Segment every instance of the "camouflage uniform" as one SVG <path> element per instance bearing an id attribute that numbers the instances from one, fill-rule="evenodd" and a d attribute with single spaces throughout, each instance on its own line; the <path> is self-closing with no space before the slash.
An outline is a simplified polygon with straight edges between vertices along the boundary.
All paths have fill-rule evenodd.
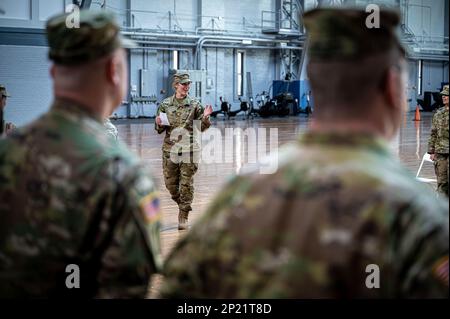
<path id="1" fill-rule="evenodd" d="M 161 260 L 159 234 L 161 216 L 155 184 L 136 156 L 129 151 L 124 144 L 110 138 L 105 131 L 102 119 L 89 112 L 81 105 L 68 99 L 56 98 L 49 111 L 31 124 L 19 130 L 0 142 L 0 240 L 0 297 L 142 297 L 146 295 L 149 276 L 161 268 Z M 104 38 L 103 55 L 109 54 L 114 46 L 109 41 L 119 41 L 115 35 L 106 41 L 112 30 L 119 30 L 109 13 L 95 11 L 86 13 L 81 11 L 80 19 L 81 29 L 65 29 L 65 14 L 50 20 L 47 25 L 51 54 L 60 53 L 58 64 L 72 63 L 71 58 L 81 61 L 88 61 L 89 52 L 97 45 L 97 38 Z M 80 289 L 66 289 L 66 266 L 70 264 L 78 265 L 80 273 Z M 69 58 L 70 54 L 63 49 L 67 43 L 76 39 L 82 40 L 83 46 L 78 48 L 77 54 Z M 54 31 L 62 35 L 59 41 L 54 37 Z"/>
<path id="2" fill-rule="evenodd" d="M 116 126 L 112 124 L 111 120 L 108 118 L 106 118 L 103 122 L 104 127 L 106 128 L 106 132 L 112 137 L 116 140 L 118 139 L 118 131 Z"/>
<path id="3" fill-rule="evenodd" d="M 435 167 L 435 171 L 437 178 L 437 186 L 438 192 L 447 196 L 449 195 L 449 190 L 448 186 L 449 178 L 449 106 L 447 105 L 437 110 L 432 119 L 432 124 L 431 133 L 428 144 L 428 154 L 435 154 L 435 159 L 434 163 Z M 449 92 L 449 86 L 447 84 L 441 94 L 448 96 Z"/>
<path id="4" fill-rule="evenodd" d="M 337 298 L 448 297 L 449 208 L 447 203 L 435 197 L 427 187 L 417 182 L 390 152 L 386 142 L 368 133 L 308 132 L 297 141 L 280 148 L 278 155 L 278 171 L 271 176 L 252 174 L 233 178 L 220 193 L 199 221 L 176 246 L 166 261 L 164 274 L 166 278 L 161 292 L 163 297 L 190 298 Z M 310 59 L 331 53 L 320 51 L 333 41 L 327 50 L 335 51 L 338 58 L 359 53 L 359 45 L 364 38 L 371 42 L 371 30 L 364 35 L 346 35 L 365 22 L 365 11 L 322 9 L 305 14 L 304 21 L 308 31 L 310 26 L 330 25 L 308 34 Z M 379 275 L 379 288 L 369 289 L 374 282 L 370 274 Z M 390 37 L 384 29 L 385 14 L 382 11 L 380 32 Z M 334 36 L 330 36 L 330 32 L 337 32 L 343 41 Z M 377 273 L 369 269 L 375 265 Z M 343 46 L 351 49 L 342 52 Z"/>
<path id="5" fill-rule="evenodd" d="M 162 149 L 163 172 L 166 187 L 169 191 L 173 200 L 179 205 L 180 214 L 186 217 L 192 209 L 191 205 L 193 200 L 194 188 L 194 183 L 193 178 L 198 168 L 198 164 L 200 152 L 200 143 L 194 137 L 194 128 L 202 132 L 208 128 L 211 124 L 209 118 L 203 118 L 204 109 L 198 101 L 188 96 L 182 100 L 177 100 L 174 95 L 163 100 L 157 111 L 157 117 L 162 112 L 166 113 L 171 126 L 160 126 L 155 123 L 155 128 L 159 134 L 166 132 Z M 180 84 L 190 80 L 188 74 L 180 74 Z M 195 126 L 195 120 L 199 121 L 199 127 Z M 180 129 L 184 129 L 183 135 L 178 133 Z"/>
<path id="6" fill-rule="evenodd" d="M 4 119 L 4 107 L 0 107 L 0 138 L 6 131 L 6 123 Z M 0 84 L 0 98 L 5 98 L 10 97 L 10 96 L 6 90 L 5 86 Z"/>
<path id="7" fill-rule="evenodd" d="M 2 136 L 5 131 L 5 124 L 3 112 L 3 109 L 0 109 L 0 137 Z"/>
<path id="8" fill-rule="evenodd" d="M 175 248 L 166 265 L 166 278 L 162 293 L 164 297 L 225 298 L 403 297 L 408 296 L 447 296 L 448 288 L 434 277 L 432 269 L 448 254 L 448 205 L 436 199 L 423 185 L 419 185 L 410 174 L 390 155 L 386 144 L 370 136 L 345 136 L 306 134 L 295 144 L 286 147 L 279 152 L 281 166 L 276 174 L 270 176 L 260 175 L 245 176 L 234 178 L 214 201 L 200 221 Z M 365 285 L 365 267 L 370 264 L 378 264 L 381 275 L 381 289 L 367 289 Z"/>

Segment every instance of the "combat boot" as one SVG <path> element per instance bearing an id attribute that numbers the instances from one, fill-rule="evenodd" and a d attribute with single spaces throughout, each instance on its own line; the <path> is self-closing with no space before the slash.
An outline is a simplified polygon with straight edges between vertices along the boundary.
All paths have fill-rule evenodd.
<path id="1" fill-rule="evenodd" d="M 188 212 L 179 211 L 178 221 L 179 220 L 178 230 L 186 230 L 188 227 Z"/>

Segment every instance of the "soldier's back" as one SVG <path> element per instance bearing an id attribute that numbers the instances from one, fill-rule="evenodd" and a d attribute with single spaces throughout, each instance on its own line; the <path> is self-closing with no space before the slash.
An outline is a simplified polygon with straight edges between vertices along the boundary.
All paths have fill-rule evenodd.
<path id="1" fill-rule="evenodd" d="M 101 122 L 96 120 L 72 103 L 65 101 L 57 101 L 48 113 L 7 139 L 0 142 L 0 215 L 2 219 L 0 234 L 0 245 L 2 253 L 0 260 L 0 272 L 2 279 L 0 295 L 13 296 L 48 296 L 65 291 L 65 267 L 70 264 L 80 265 L 84 287 L 88 287 L 86 295 L 98 293 L 96 284 L 102 285 L 102 280 L 96 281 L 99 274 L 109 286 L 116 270 L 126 261 L 118 261 L 110 257 L 111 275 L 102 270 L 105 262 L 101 259 L 107 256 L 117 235 L 119 224 L 131 233 L 123 236 L 124 245 L 136 241 L 130 237 L 138 238 L 138 220 L 131 227 L 128 222 L 139 196 L 130 192 L 149 192 L 155 187 L 134 156 L 119 142 L 108 136 Z M 149 264 L 140 259 L 141 255 L 151 253 L 137 247 L 130 250 L 138 253 L 135 260 L 142 264 L 134 266 L 144 272 Z M 130 273 L 130 278 L 140 276 L 135 273 Z M 117 246 L 115 251 L 123 249 Z"/>
<path id="2" fill-rule="evenodd" d="M 446 287 L 433 273 L 433 267 L 448 255 L 448 206 L 414 181 L 413 177 L 390 155 L 385 145 L 374 138 L 306 134 L 300 143 L 284 147 L 279 154 L 279 170 L 273 175 L 253 175 L 237 177 L 222 191 L 204 217 L 177 247 L 169 259 L 166 268 L 167 280 L 163 292 L 166 296 L 253 298 L 287 298 L 445 296 Z M 371 264 L 379 267 L 381 287 L 375 290 L 365 285 Z"/>

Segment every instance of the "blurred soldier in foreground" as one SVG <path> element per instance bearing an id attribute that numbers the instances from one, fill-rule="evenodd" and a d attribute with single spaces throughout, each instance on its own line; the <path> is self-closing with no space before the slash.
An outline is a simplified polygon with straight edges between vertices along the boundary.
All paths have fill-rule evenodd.
<path id="1" fill-rule="evenodd" d="M 51 74 L 54 81 L 54 101 L 49 112 L 0 143 L 0 297 L 145 297 L 149 276 L 160 268 L 159 223 L 160 213 L 154 183 L 135 156 L 122 144 L 108 137 L 103 121 L 121 102 L 127 88 L 126 40 L 121 37 L 113 15 L 104 11 L 80 11 L 80 28 L 66 28 L 67 13 L 49 19 L 46 26 L 49 48 L 49 56 L 52 61 Z M 78 283 L 81 287 L 69 289 Z"/>
<path id="2" fill-rule="evenodd" d="M 317 9 L 305 14 L 304 21 L 309 37 L 308 52 L 309 56 L 308 73 L 315 100 L 315 113 L 309 131 L 292 144 L 279 150 L 279 170 L 271 176 L 254 174 L 234 178 L 214 201 L 205 214 L 173 251 L 169 257 L 164 271 L 166 278 L 162 293 L 163 297 L 232 298 L 341 298 L 448 297 L 448 267 L 449 227 L 448 204 L 437 199 L 432 192 L 415 180 L 390 152 L 387 141 L 394 137 L 401 123 L 406 105 L 405 88 L 405 53 L 394 32 L 400 17 L 394 12 L 380 11 L 380 28 L 365 28 L 366 12 L 354 9 Z"/>
<path id="3" fill-rule="evenodd" d="M 2 136 L 11 134 L 15 127 L 12 123 L 8 122 L 5 122 L 4 117 L 4 110 L 6 106 L 7 98 L 10 97 L 10 96 L 6 90 L 5 86 L 4 86 L 0 84 L 0 137 Z"/>
<path id="4" fill-rule="evenodd" d="M 166 132 L 162 148 L 163 156 L 163 169 L 165 184 L 170 193 L 172 198 L 177 204 L 179 208 L 178 220 L 179 220 L 178 230 L 186 230 L 188 227 L 188 215 L 192 209 L 191 205 L 194 197 L 194 176 L 198 169 L 198 160 L 200 157 L 200 147 L 193 137 L 193 132 L 196 120 L 200 122 L 198 129 L 202 132 L 209 128 L 211 124 L 209 118 L 212 112 L 212 106 L 203 107 L 200 102 L 188 95 L 191 81 L 188 73 L 174 74 L 173 83 L 174 95 L 163 100 L 157 112 L 157 116 L 155 122 L 155 128 L 159 134 Z M 169 125 L 164 125 L 160 117 L 163 112 L 169 121 Z"/>
<path id="5" fill-rule="evenodd" d="M 449 181 L 449 85 L 445 85 L 441 93 L 444 106 L 435 112 L 432 121 L 431 133 L 428 144 L 428 153 L 431 154 L 431 158 L 434 162 L 437 179 L 437 188 L 438 192 L 448 197 L 449 193 L 448 183 Z"/>

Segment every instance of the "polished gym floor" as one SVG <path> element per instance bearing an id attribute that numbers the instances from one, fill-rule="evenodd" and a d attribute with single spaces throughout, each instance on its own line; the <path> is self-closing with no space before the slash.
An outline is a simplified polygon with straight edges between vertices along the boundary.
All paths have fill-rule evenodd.
<path id="1" fill-rule="evenodd" d="M 198 172 L 195 176 L 195 190 L 193 208 L 189 220 L 191 224 L 196 221 L 229 177 L 242 171 L 244 166 L 248 161 L 248 153 L 253 154 L 262 143 L 266 143 L 266 151 L 268 155 L 270 148 L 270 128 L 278 128 L 278 145 L 281 146 L 288 142 L 294 141 L 298 135 L 306 130 L 309 124 L 309 118 L 303 115 L 294 117 L 261 119 L 257 118 L 248 120 L 241 118 L 226 120 L 220 118 L 212 120 L 212 128 L 217 128 L 216 134 L 221 134 L 225 143 L 230 142 L 229 129 L 233 128 L 235 136 L 232 155 L 225 151 L 225 147 L 222 147 L 224 163 L 200 163 Z M 131 150 L 135 152 L 150 169 L 158 185 L 161 201 L 161 207 L 163 212 L 162 231 L 161 235 L 163 255 L 165 259 L 174 245 L 187 231 L 177 231 L 178 219 L 178 210 L 165 187 L 162 172 L 161 148 L 164 134 L 158 135 L 154 128 L 154 119 L 139 119 L 113 122 L 119 130 L 119 138 L 126 143 Z M 432 113 L 422 112 L 420 121 L 413 121 L 414 113 L 409 113 L 405 116 L 402 127 L 397 137 L 391 143 L 392 152 L 399 156 L 401 162 L 415 175 L 419 167 L 423 156 L 427 149 L 427 143 L 430 132 Z M 244 134 L 246 128 L 254 128 L 256 133 L 259 128 L 266 128 L 266 141 L 262 140 L 257 143 L 245 143 Z M 163 278 L 159 276 L 154 276 L 149 286 L 149 298 L 156 298 Z M 435 178 L 433 164 L 426 161 L 419 176 L 429 178 Z M 205 146 L 212 137 L 203 136 L 202 140 Z M 432 183 L 429 187 L 436 187 Z M 235 129 L 240 127 L 242 131 Z M 264 135 L 258 133 L 258 137 Z"/>

